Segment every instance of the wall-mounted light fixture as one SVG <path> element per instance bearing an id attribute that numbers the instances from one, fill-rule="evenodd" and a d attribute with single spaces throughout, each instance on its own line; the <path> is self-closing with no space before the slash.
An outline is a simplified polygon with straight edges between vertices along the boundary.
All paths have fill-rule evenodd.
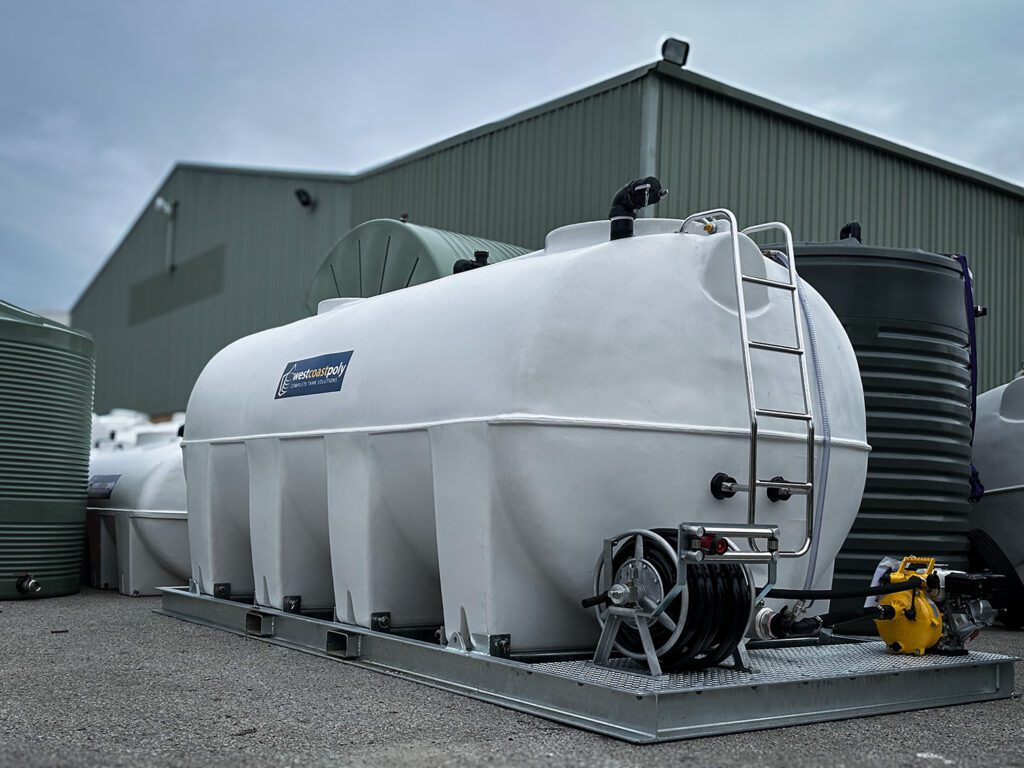
<path id="1" fill-rule="evenodd" d="M 314 210 L 316 206 L 316 199 L 312 197 L 308 190 L 301 188 L 294 189 L 294 194 L 300 206 L 310 211 Z"/>
<path id="2" fill-rule="evenodd" d="M 684 67 L 688 58 L 690 46 L 688 42 L 677 38 L 669 37 L 663 42 L 661 51 L 663 60 L 669 63 Z"/>
<path id="3" fill-rule="evenodd" d="M 166 217 L 165 265 L 167 273 L 173 273 L 176 268 L 174 261 L 174 231 L 178 201 L 169 201 L 161 196 L 157 196 L 153 203 L 154 209 Z"/>

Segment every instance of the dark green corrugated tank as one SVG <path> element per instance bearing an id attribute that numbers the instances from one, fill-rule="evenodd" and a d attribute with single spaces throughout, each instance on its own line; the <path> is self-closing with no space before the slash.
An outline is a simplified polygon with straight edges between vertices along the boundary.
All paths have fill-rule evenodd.
<path id="1" fill-rule="evenodd" d="M 388 219 L 375 219 L 355 227 L 333 246 L 314 275 L 307 300 L 309 311 L 315 314 L 320 301 L 342 297 L 370 297 L 451 275 L 456 261 L 462 259 L 473 261 L 475 251 L 488 251 L 490 264 L 518 256 L 526 252 L 526 248 L 501 242 Z"/>
<path id="2" fill-rule="evenodd" d="M 845 327 L 856 353 L 865 393 L 868 441 L 871 446 L 865 492 L 856 521 L 836 561 L 834 588 L 865 586 L 883 555 L 929 555 L 957 570 L 968 568 L 968 504 L 971 451 L 971 403 L 968 332 L 962 271 L 954 258 L 922 251 L 871 247 L 849 239 L 833 243 L 796 245 L 798 273 L 826 299 Z M 836 601 L 836 608 L 853 608 L 861 601 Z"/>
<path id="3" fill-rule="evenodd" d="M 0 599 L 54 596 L 78 592 L 83 551 L 86 493 L 90 446 L 94 371 L 93 343 L 91 337 L 0 301 Z M 17 586 L 26 574 L 38 581 L 39 591 L 24 593 Z"/>

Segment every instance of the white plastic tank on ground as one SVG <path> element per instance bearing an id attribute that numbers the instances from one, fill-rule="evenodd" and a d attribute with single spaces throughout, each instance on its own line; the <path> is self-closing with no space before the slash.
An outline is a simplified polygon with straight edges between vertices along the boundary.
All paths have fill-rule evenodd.
<path id="1" fill-rule="evenodd" d="M 118 588 L 122 594 L 133 596 L 158 594 L 157 587 L 186 585 L 190 574 L 185 487 L 180 438 L 157 432 L 141 439 L 137 447 L 94 451 L 90 465 L 90 481 L 88 494 L 87 533 L 92 586 L 99 588 Z"/>
<path id="2" fill-rule="evenodd" d="M 147 414 L 127 409 L 113 409 L 110 413 L 102 415 L 93 414 L 92 433 L 92 442 L 93 450 L 111 450 L 121 449 L 148 442 L 159 442 L 177 438 L 184 422 L 184 412 L 176 412 L 168 419 L 152 422 Z"/>
<path id="3" fill-rule="evenodd" d="M 1024 372 L 1011 382 L 984 393 L 977 398 L 977 413 L 973 447 L 975 463 L 985 486 L 985 493 L 979 502 L 971 506 L 972 545 L 985 566 L 1007 577 L 1009 610 L 1000 614 L 1003 622 L 1013 626 L 1024 626 Z"/>
<path id="4" fill-rule="evenodd" d="M 308 609 L 336 608 L 338 619 L 368 626 L 374 613 L 389 613 L 393 626 L 441 624 L 479 649 L 492 635 L 509 634 L 513 651 L 594 646 L 599 629 L 578 601 L 592 592 L 593 569 L 604 538 L 627 530 L 697 522 L 746 522 L 747 498 L 713 499 L 708 484 L 718 471 L 745 478 L 750 432 L 738 326 L 730 233 L 679 234 L 680 220 L 639 219 L 635 237 L 610 242 L 607 221 L 576 225 L 551 232 L 544 251 L 381 296 L 325 306 L 318 316 L 241 339 L 220 352 L 203 371 L 190 398 L 185 446 L 194 578 L 204 594 L 253 593 L 259 605 Z M 840 323 L 818 294 L 806 287 L 821 356 L 820 374 L 831 405 L 831 463 L 813 587 L 829 588 L 833 560 L 856 515 L 866 473 L 864 402 L 855 356 Z M 762 425 L 758 474 L 804 480 L 807 444 L 801 427 L 770 419 Z M 752 339 L 792 345 L 792 309 L 787 293 L 752 284 L 744 291 Z M 759 406 L 802 411 L 799 370 L 792 356 L 753 354 Z M 803 498 L 771 504 L 761 491 L 758 524 L 779 523 L 783 548 L 799 548 L 805 533 Z M 740 235 L 744 272 L 785 281 L 786 271 Z M 803 588 L 807 556 L 780 564 L 780 585 Z"/>

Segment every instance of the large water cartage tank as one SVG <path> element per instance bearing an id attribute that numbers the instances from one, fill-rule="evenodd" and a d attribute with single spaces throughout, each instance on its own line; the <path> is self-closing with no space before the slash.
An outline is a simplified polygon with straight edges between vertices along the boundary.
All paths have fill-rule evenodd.
<path id="1" fill-rule="evenodd" d="M 852 530 L 837 559 L 834 585 L 839 590 L 867 585 L 880 559 L 887 554 L 933 556 L 953 569 L 967 569 L 969 556 L 968 529 L 971 446 L 971 397 L 970 344 L 962 267 L 954 257 L 917 250 L 867 246 L 852 238 L 830 243 L 802 243 L 795 246 L 799 274 L 823 296 L 842 322 L 856 353 L 865 396 L 868 441 L 872 447 L 863 501 Z M 862 600 L 837 601 L 836 608 L 853 608 Z"/>
<path id="2" fill-rule="evenodd" d="M 487 648 L 488 638 L 508 633 L 512 650 L 584 647 L 597 641 L 594 619 L 578 602 L 591 592 L 595 558 L 602 539 L 632 528 L 670 526 L 683 521 L 747 522 L 747 497 L 715 499 L 709 482 L 718 471 L 744 478 L 751 438 L 729 232 L 680 234 L 681 221 L 640 219 L 634 237 L 609 242 L 609 222 L 583 223 L 552 232 L 543 251 L 383 295 L 328 306 L 317 316 L 241 339 L 215 355 L 199 378 L 189 401 L 185 453 L 194 580 L 206 595 L 247 578 L 258 604 L 302 610 L 333 606 L 339 619 L 372 627 L 375 614 L 388 614 L 393 626 L 442 625 L 470 646 Z M 835 315 L 812 288 L 806 292 L 820 342 L 820 371 L 833 408 L 831 464 L 813 586 L 831 583 L 831 566 L 859 505 L 867 459 L 862 390 L 852 349 Z M 761 473 L 800 480 L 806 469 L 806 436 L 802 423 L 765 421 L 757 456 Z M 750 283 L 744 295 L 755 338 L 782 345 L 793 332 L 790 294 Z M 764 408 L 795 409 L 801 396 L 799 369 L 774 360 L 757 365 L 758 398 Z M 780 525 L 783 549 L 803 543 L 806 509 L 800 498 L 772 504 L 760 491 L 758 523 Z M 740 235 L 743 269 L 765 280 L 785 280 L 787 272 Z M 781 561 L 780 584 L 802 588 L 808 569 L 807 555 Z"/>
<path id="3" fill-rule="evenodd" d="M 90 336 L 0 301 L 0 599 L 58 596 L 79 591 L 84 539 L 86 491 L 91 433 L 94 368 L 93 343 Z"/>

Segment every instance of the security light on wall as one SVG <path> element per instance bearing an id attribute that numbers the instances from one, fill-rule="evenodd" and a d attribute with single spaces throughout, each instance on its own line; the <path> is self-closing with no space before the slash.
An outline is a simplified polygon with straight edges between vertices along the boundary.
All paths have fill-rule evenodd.
<path id="1" fill-rule="evenodd" d="M 173 273 L 176 269 L 176 265 L 174 259 L 174 228 L 178 201 L 169 201 L 161 196 L 157 196 L 153 203 L 154 209 L 166 217 L 165 265 L 168 274 Z"/>
<path id="2" fill-rule="evenodd" d="M 298 188 L 294 190 L 294 194 L 301 207 L 311 211 L 316 207 L 316 201 L 306 189 L 302 188 Z"/>
<path id="3" fill-rule="evenodd" d="M 690 46 L 688 42 L 680 39 L 669 37 L 663 42 L 661 51 L 663 60 L 681 67 L 685 66 L 688 57 Z"/>
<path id="4" fill-rule="evenodd" d="M 177 201 L 168 201 L 159 195 L 154 201 L 153 206 L 155 210 L 169 217 L 174 216 L 177 205 Z"/>

